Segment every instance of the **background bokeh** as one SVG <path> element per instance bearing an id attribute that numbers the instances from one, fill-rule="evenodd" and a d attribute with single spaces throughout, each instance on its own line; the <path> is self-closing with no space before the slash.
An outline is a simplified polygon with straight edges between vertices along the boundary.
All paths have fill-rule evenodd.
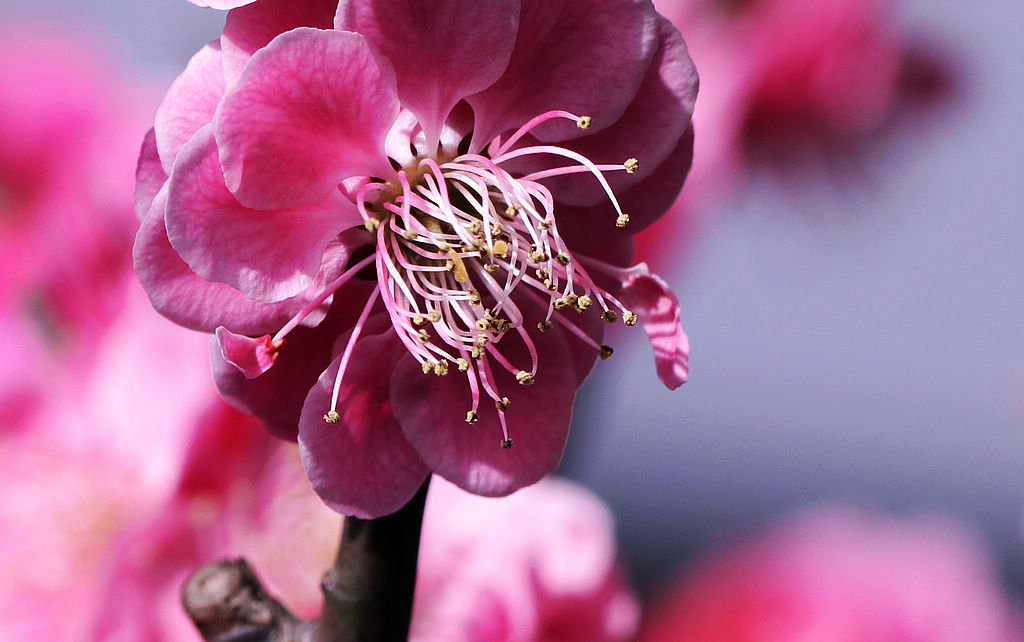
<path id="1" fill-rule="evenodd" d="M 665 391 L 656 379 L 642 336 L 619 329 L 614 359 L 601 364 L 582 391 L 562 473 L 584 482 L 610 503 L 617 517 L 624 557 L 641 590 L 649 590 L 714 542 L 739 536 L 795 508 L 824 501 L 842 501 L 899 512 L 935 511 L 952 514 L 979 531 L 993 548 L 1007 583 L 1024 590 L 1024 545 L 1021 534 L 1024 487 L 1024 198 L 1021 191 L 1024 141 L 1024 73 L 1017 36 L 1024 19 L 1024 5 L 1016 0 L 979 0 L 968 3 L 907 0 L 897 10 L 900 27 L 935 44 L 956 78 L 938 106 L 904 117 L 850 154 L 806 159 L 797 165 L 758 167 L 695 213 L 692 224 L 661 228 L 670 239 L 652 266 L 675 286 L 692 346 L 690 382 L 677 392 Z M 52 19 L 99 35 L 126 67 L 149 78 L 158 94 L 202 44 L 218 35 L 224 15 L 177 0 L 52 0 L 34 5 L 0 0 L 0 20 Z M 704 138 L 698 130 L 695 154 L 700 160 Z"/>

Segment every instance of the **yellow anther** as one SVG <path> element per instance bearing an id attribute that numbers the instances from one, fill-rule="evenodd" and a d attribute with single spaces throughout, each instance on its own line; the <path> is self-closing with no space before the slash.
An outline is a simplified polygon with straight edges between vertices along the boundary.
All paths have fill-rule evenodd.
<path id="1" fill-rule="evenodd" d="M 568 306 L 575 306 L 577 302 L 579 297 L 574 293 L 570 293 L 564 296 L 564 300 Z"/>
<path id="2" fill-rule="evenodd" d="M 602 319 L 609 323 L 613 323 L 617 321 L 619 315 L 613 310 L 606 310 L 602 315 Z"/>
<path id="3" fill-rule="evenodd" d="M 614 351 L 612 347 L 606 345 L 602 345 L 599 352 L 599 355 L 602 360 L 605 360 L 612 356 Z"/>
<path id="4" fill-rule="evenodd" d="M 564 252 L 559 252 L 555 257 L 557 262 L 563 266 L 567 266 L 570 263 L 571 259 L 570 255 Z"/>
<path id="5" fill-rule="evenodd" d="M 445 261 L 445 266 L 444 266 L 446 271 L 454 271 L 455 267 L 455 265 L 454 261 L 449 259 Z"/>
<path id="6" fill-rule="evenodd" d="M 538 329 L 542 332 L 545 332 L 549 330 L 553 327 L 553 323 L 549 320 L 545 320 L 537 324 Z"/>
<path id="7" fill-rule="evenodd" d="M 339 413 L 334 410 L 329 410 L 323 417 L 325 422 L 331 424 L 336 424 L 340 421 L 340 417 Z"/>
<path id="8" fill-rule="evenodd" d="M 448 363 L 446 360 L 442 360 L 434 364 L 433 369 L 433 373 L 438 376 L 444 376 L 448 374 Z"/>
<path id="9" fill-rule="evenodd" d="M 466 423 L 471 424 L 475 424 L 478 422 L 479 418 L 476 412 L 472 411 L 468 411 L 466 415 L 466 420 L 465 418 Z"/>
<path id="10" fill-rule="evenodd" d="M 580 129 L 584 129 L 584 130 L 589 128 L 592 122 L 592 118 L 589 116 L 580 116 L 577 121 L 577 125 Z"/>
<path id="11" fill-rule="evenodd" d="M 623 319 L 624 323 L 628 326 L 634 326 L 637 324 L 638 318 L 636 314 L 631 311 L 627 310 L 623 312 Z"/>
<path id="12" fill-rule="evenodd" d="M 446 262 L 446 268 L 450 270 L 454 268 L 454 277 L 457 282 L 463 283 L 468 281 L 469 277 L 467 269 L 463 260 L 454 250 L 448 249 L 448 255 L 450 260 Z"/>
<path id="13" fill-rule="evenodd" d="M 483 356 L 484 352 L 480 347 L 474 345 L 471 347 L 470 354 L 471 358 L 475 359 L 479 359 Z"/>
<path id="14" fill-rule="evenodd" d="M 378 219 L 370 217 L 364 221 L 364 227 L 370 232 L 376 232 L 380 225 L 380 221 Z"/>
<path id="15" fill-rule="evenodd" d="M 554 291 L 557 289 L 554 285 L 552 280 L 549 278 L 545 278 L 543 282 L 544 287 L 550 291 Z"/>
<path id="16" fill-rule="evenodd" d="M 550 219 L 545 219 L 538 224 L 539 229 L 544 230 L 549 230 L 552 224 Z"/>
<path id="17" fill-rule="evenodd" d="M 539 268 L 535 270 L 536 277 L 540 279 L 545 279 L 549 277 L 547 270 L 542 268 Z"/>
<path id="18" fill-rule="evenodd" d="M 421 329 L 418 333 L 416 339 L 419 343 L 425 345 L 430 342 L 430 335 L 425 329 Z"/>
<path id="19" fill-rule="evenodd" d="M 538 264 L 546 261 L 550 258 L 546 253 L 534 250 L 529 253 L 529 258 L 532 263 Z"/>
<path id="20" fill-rule="evenodd" d="M 497 409 L 503 411 L 507 410 L 510 405 L 510 400 L 506 397 L 502 397 L 500 400 L 496 401 L 496 405 Z"/>
<path id="21" fill-rule="evenodd" d="M 623 164 L 627 173 L 630 174 L 636 174 L 639 169 L 639 161 L 635 158 L 628 158 Z"/>
<path id="22" fill-rule="evenodd" d="M 471 234 L 477 234 L 481 231 L 482 227 L 480 220 L 473 220 L 468 227 Z"/>
<path id="23" fill-rule="evenodd" d="M 579 311 L 585 311 L 591 306 L 593 302 L 591 298 L 587 295 L 583 295 L 577 298 L 576 306 Z"/>
<path id="24" fill-rule="evenodd" d="M 517 382 L 521 384 L 526 386 L 533 385 L 534 381 L 533 375 L 529 372 L 520 370 L 516 375 Z"/>
<path id="25" fill-rule="evenodd" d="M 476 328 L 481 331 L 486 331 L 490 326 L 490 321 L 485 318 L 480 318 L 475 321 Z"/>
<path id="26" fill-rule="evenodd" d="M 506 209 L 505 212 L 506 216 L 510 218 L 514 217 L 516 214 L 516 209 L 513 205 L 509 205 Z"/>
<path id="27" fill-rule="evenodd" d="M 478 291 L 473 289 L 468 292 L 469 299 L 471 304 L 475 305 L 479 305 L 481 302 L 481 297 Z"/>
<path id="28" fill-rule="evenodd" d="M 414 230 L 408 229 L 403 232 L 403 237 L 409 240 L 414 240 L 419 236 Z"/>
<path id="29" fill-rule="evenodd" d="M 500 223 L 494 223 L 491 227 L 491 232 L 492 236 L 496 236 L 502 233 L 502 228 Z"/>
<path id="30" fill-rule="evenodd" d="M 507 331 L 509 327 L 509 322 L 505 319 L 500 318 L 493 321 L 491 329 L 494 334 L 497 335 L 501 334 Z"/>
<path id="31" fill-rule="evenodd" d="M 468 370 L 469 366 L 469 361 L 464 358 L 459 357 L 457 360 L 458 371 L 464 372 Z"/>
<path id="32" fill-rule="evenodd" d="M 562 310 L 568 305 L 568 301 L 564 298 L 557 298 L 554 302 L 554 308 L 557 310 Z"/>
<path id="33" fill-rule="evenodd" d="M 484 269 L 488 272 L 493 274 L 499 270 L 500 266 L 496 264 L 492 263 L 484 264 Z"/>
<path id="34" fill-rule="evenodd" d="M 424 317 L 421 314 L 417 313 L 413 315 L 412 320 L 415 325 L 422 325 L 425 321 Z"/>
<path id="35" fill-rule="evenodd" d="M 630 218 L 627 214 L 622 214 L 617 217 L 615 224 L 616 226 L 621 228 L 626 226 L 629 222 Z"/>
<path id="36" fill-rule="evenodd" d="M 476 339 L 477 345 L 483 347 L 487 345 L 489 338 L 486 334 L 479 334 Z"/>
<path id="37" fill-rule="evenodd" d="M 507 450 L 512 448 L 514 442 L 510 439 L 505 439 L 500 442 L 501 447 Z"/>
<path id="38" fill-rule="evenodd" d="M 441 315 L 440 311 L 436 310 L 432 310 L 428 313 L 427 318 L 428 320 L 433 323 L 439 322 L 441 319 Z"/>
<path id="39" fill-rule="evenodd" d="M 433 370 L 433 364 L 428 361 L 424 361 L 421 365 L 422 372 L 425 374 L 430 374 Z"/>
<path id="40" fill-rule="evenodd" d="M 500 256 L 507 257 L 508 253 L 508 244 L 503 240 L 497 240 L 493 245 L 492 250 L 492 254 Z"/>

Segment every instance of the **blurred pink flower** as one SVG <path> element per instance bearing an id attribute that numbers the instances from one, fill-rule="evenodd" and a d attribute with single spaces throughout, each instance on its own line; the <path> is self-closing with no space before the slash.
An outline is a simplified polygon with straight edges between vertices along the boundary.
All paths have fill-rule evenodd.
<path id="1" fill-rule="evenodd" d="M 56 339 L 66 343 L 80 341 L 77 352 L 88 351 L 90 337 L 102 332 L 107 320 L 118 312 L 118 279 L 127 267 L 134 224 L 130 205 L 138 135 L 145 130 L 144 115 L 150 108 L 143 82 L 129 82 L 104 54 L 98 42 L 77 31 L 52 24 L 5 24 L 0 30 L 0 174 L 0 271 L 0 307 L 10 306 L 13 314 L 30 315 L 50 341 Z"/>
<path id="2" fill-rule="evenodd" d="M 416 596 L 410 641 L 424 642 L 607 642 L 633 639 L 640 611 L 618 565 L 613 518 L 607 507 L 589 491 L 569 481 L 549 478 L 512 496 L 496 500 L 473 496 L 437 478 L 432 483 L 425 516 Z"/>
<path id="3" fill-rule="evenodd" d="M 668 642 L 688 640 L 802 642 L 999 642 L 1023 639 L 1019 615 L 1000 589 L 994 569 L 977 539 L 960 525 L 940 517 L 888 518 L 836 506 L 807 511 L 746 542 L 720 551 L 700 561 L 656 604 L 644 626 L 640 642 Z"/>
<path id="4" fill-rule="evenodd" d="M 623 270 L 632 253 L 631 233 L 655 221 L 675 196 L 690 165 L 696 74 L 679 33 L 646 2 L 575 0 L 450 0 L 433 4 L 428 21 L 420 4 L 401 0 L 336 2 L 266 0 L 229 11 L 222 36 L 199 52 L 167 92 L 140 160 L 136 267 L 157 309 L 179 324 L 216 334 L 221 350 L 214 367 L 221 391 L 284 437 L 298 439 L 308 474 L 321 498 L 338 511 L 368 518 L 390 513 L 408 502 L 430 470 L 479 495 L 506 495 L 551 473 L 562 455 L 574 393 L 604 348 L 602 321 L 640 322 L 653 336 L 659 375 L 672 388 L 686 381 L 688 347 L 674 296 L 642 265 Z"/>

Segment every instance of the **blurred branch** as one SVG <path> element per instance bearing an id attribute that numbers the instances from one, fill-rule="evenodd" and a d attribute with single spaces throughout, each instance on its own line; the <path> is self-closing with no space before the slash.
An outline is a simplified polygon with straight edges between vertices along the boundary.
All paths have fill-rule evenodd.
<path id="1" fill-rule="evenodd" d="M 190 576 L 183 589 L 182 598 L 185 609 L 207 642 L 398 642 L 407 640 L 410 624 L 423 511 L 429 482 L 429 477 L 410 502 L 394 514 L 372 520 L 346 517 L 336 560 L 323 579 L 324 607 L 320 620 L 302 621 L 266 592 L 249 563 L 243 559 L 218 561 L 202 567 Z"/>

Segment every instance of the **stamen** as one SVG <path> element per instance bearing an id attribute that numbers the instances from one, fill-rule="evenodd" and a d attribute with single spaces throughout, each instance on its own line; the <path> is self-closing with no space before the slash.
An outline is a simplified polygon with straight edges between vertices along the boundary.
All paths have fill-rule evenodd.
<path id="1" fill-rule="evenodd" d="M 337 405 L 341 382 L 355 346 L 371 310 L 377 301 L 380 290 L 379 284 L 374 289 L 363 308 L 357 321 L 352 330 L 338 368 L 332 393 L 330 411 L 323 417 L 327 423 L 337 423 L 339 418 L 337 411 Z"/>

